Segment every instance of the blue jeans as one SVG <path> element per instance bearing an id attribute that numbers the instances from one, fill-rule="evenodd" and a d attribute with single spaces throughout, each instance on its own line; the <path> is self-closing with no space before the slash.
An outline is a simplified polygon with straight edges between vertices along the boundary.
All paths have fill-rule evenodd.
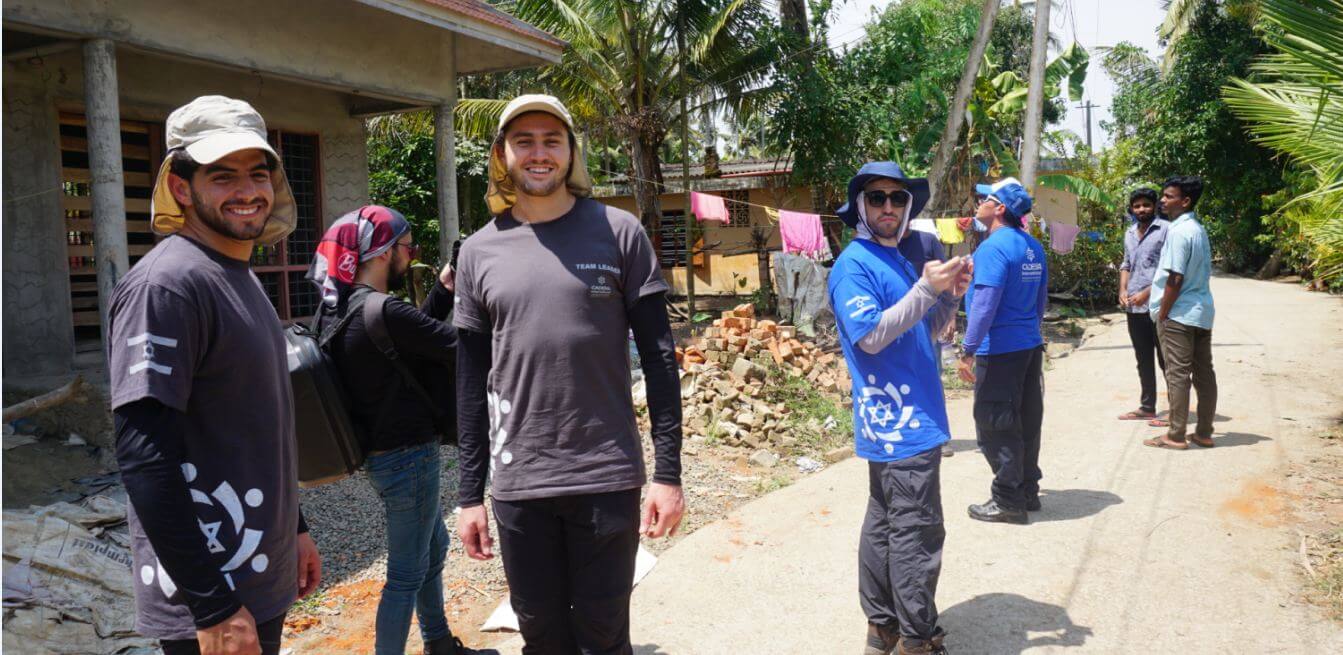
<path id="1" fill-rule="evenodd" d="M 422 637 L 427 642 L 450 635 L 446 619 L 441 575 L 449 544 L 440 501 L 440 462 L 439 443 L 435 442 L 404 448 L 369 456 L 364 466 L 371 486 L 381 499 L 386 512 L 388 549 L 387 580 L 383 588 L 376 616 L 376 654 L 404 655 L 413 612 L 417 613 Z"/>

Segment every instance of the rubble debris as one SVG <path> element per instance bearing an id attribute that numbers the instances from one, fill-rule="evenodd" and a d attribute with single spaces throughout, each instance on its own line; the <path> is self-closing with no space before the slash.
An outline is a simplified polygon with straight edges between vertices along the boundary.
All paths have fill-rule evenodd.
<path id="1" fill-rule="evenodd" d="M 800 472 L 805 474 L 817 472 L 824 468 L 824 464 L 816 460 L 809 457 L 799 457 L 794 461 Z"/>
<path id="2" fill-rule="evenodd" d="M 3 519 L 3 602 L 4 606 L 3 643 L 6 651 L 29 653 L 156 653 L 156 641 L 139 636 L 134 629 L 133 583 L 129 538 L 124 529 L 126 509 L 123 504 L 105 496 L 91 496 L 78 505 L 62 502 L 25 511 L 6 510 Z"/>

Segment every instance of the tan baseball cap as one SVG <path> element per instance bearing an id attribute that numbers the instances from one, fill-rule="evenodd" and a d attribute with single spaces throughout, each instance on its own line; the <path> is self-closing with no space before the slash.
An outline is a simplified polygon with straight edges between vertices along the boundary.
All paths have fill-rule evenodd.
<path id="1" fill-rule="evenodd" d="M 543 112 L 554 116 L 566 125 L 573 139 L 574 146 L 566 186 L 573 195 L 580 197 L 591 197 L 593 182 L 588 172 L 584 154 L 575 134 L 574 120 L 563 103 L 556 97 L 543 94 L 525 94 L 514 99 L 505 106 L 498 123 L 498 132 L 502 134 L 507 124 L 520 115 L 531 112 Z M 486 196 L 487 206 L 492 215 L 500 215 L 516 203 L 516 192 L 502 157 L 491 148 L 487 171 L 488 181 Z"/>
<path id="2" fill-rule="evenodd" d="M 279 161 L 279 156 L 266 139 L 267 132 L 264 119 L 248 102 L 217 95 L 199 97 L 170 113 L 165 126 L 165 139 L 168 150 L 183 150 L 198 164 L 209 164 L 238 151 L 250 149 L 262 150 Z M 292 192 L 282 167 L 278 165 L 272 176 L 274 195 L 270 218 L 257 242 L 262 245 L 274 244 L 290 234 L 296 227 L 296 206 Z M 160 168 L 151 201 L 151 228 L 158 234 L 171 234 L 181 229 L 184 221 L 184 212 L 172 194 L 167 182 L 171 160 L 166 157 Z"/>

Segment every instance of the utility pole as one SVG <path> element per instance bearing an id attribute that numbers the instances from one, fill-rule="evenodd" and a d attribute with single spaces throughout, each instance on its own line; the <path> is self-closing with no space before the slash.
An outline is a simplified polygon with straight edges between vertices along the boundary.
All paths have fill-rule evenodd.
<path id="1" fill-rule="evenodd" d="M 1086 123 L 1085 134 L 1089 154 L 1094 152 L 1092 141 L 1092 109 L 1098 106 L 1088 100 L 1076 106 L 1085 110 L 1085 119 Z"/>
<path id="2" fill-rule="evenodd" d="M 1034 31 L 1032 46 L 1032 55 L 1029 72 L 1029 83 L 1021 166 L 1021 181 L 1028 191 L 1033 189 L 1036 181 L 1042 130 L 1044 101 L 1043 92 L 1049 32 L 1049 19 L 1051 0 L 1042 0 L 1035 3 Z"/>
<path id="3" fill-rule="evenodd" d="M 688 126 L 689 115 L 687 103 L 688 89 L 685 82 L 686 56 L 684 11 L 678 5 L 678 31 L 677 35 L 679 63 L 678 75 L 681 94 L 680 103 L 682 123 L 681 128 L 682 152 L 682 183 L 684 194 L 683 204 L 687 314 L 693 335 L 695 308 L 695 277 L 694 266 L 695 244 L 693 238 L 695 219 L 691 210 L 691 188 L 690 184 Z"/>

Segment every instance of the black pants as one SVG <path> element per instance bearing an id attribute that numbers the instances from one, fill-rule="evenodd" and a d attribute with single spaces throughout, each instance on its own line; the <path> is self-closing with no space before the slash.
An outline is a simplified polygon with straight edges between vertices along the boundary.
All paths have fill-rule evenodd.
<path id="1" fill-rule="evenodd" d="M 640 518 L 640 490 L 634 489 L 626 491 L 521 501 L 494 501 L 503 563 L 510 588 L 510 598 L 525 644 L 522 652 L 527 655 L 555 654 L 560 655 L 627 655 L 632 653 L 629 631 L 629 609 L 638 543 L 638 526 Z"/>
<path id="2" fill-rule="evenodd" d="M 938 614 L 935 599 L 945 537 L 940 489 L 941 448 L 934 448 L 917 455 L 892 462 L 869 462 L 869 497 L 859 545 L 859 590 L 860 604 L 870 623 L 891 627 L 897 626 L 901 635 L 908 639 L 927 640 L 936 635 Z"/>
<path id="3" fill-rule="evenodd" d="M 993 472 L 992 497 L 1002 507 L 1024 511 L 1027 501 L 1038 497 L 1041 474 L 1038 464 L 1043 413 L 1042 347 L 1027 350 L 977 357 L 975 367 L 976 373 L 974 411 L 978 444 Z"/>
<path id="4" fill-rule="evenodd" d="M 1165 371 L 1165 360 L 1159 344 L 1155 323 L 1148 313 L 1127 313 L 1128 332 L 1134 350 L 1141 387 L 1140 410 L 1155 413 L 1157 397 L 1157 381 L 1154 363 L 1154 355 L 1162 370 Z"/>
<path id="5" fill-rule="evenodd" d="M 282 614 L 277 617 L 257 625 L 257 632 L 262 655 L 276 655 L 280 652 L 281 640 L 286 614 Z M 160 645 L 165 655 L 200 655 L 199 643 L 194 639 L 185 639 L 183 640 L 161 640 Z"/>

